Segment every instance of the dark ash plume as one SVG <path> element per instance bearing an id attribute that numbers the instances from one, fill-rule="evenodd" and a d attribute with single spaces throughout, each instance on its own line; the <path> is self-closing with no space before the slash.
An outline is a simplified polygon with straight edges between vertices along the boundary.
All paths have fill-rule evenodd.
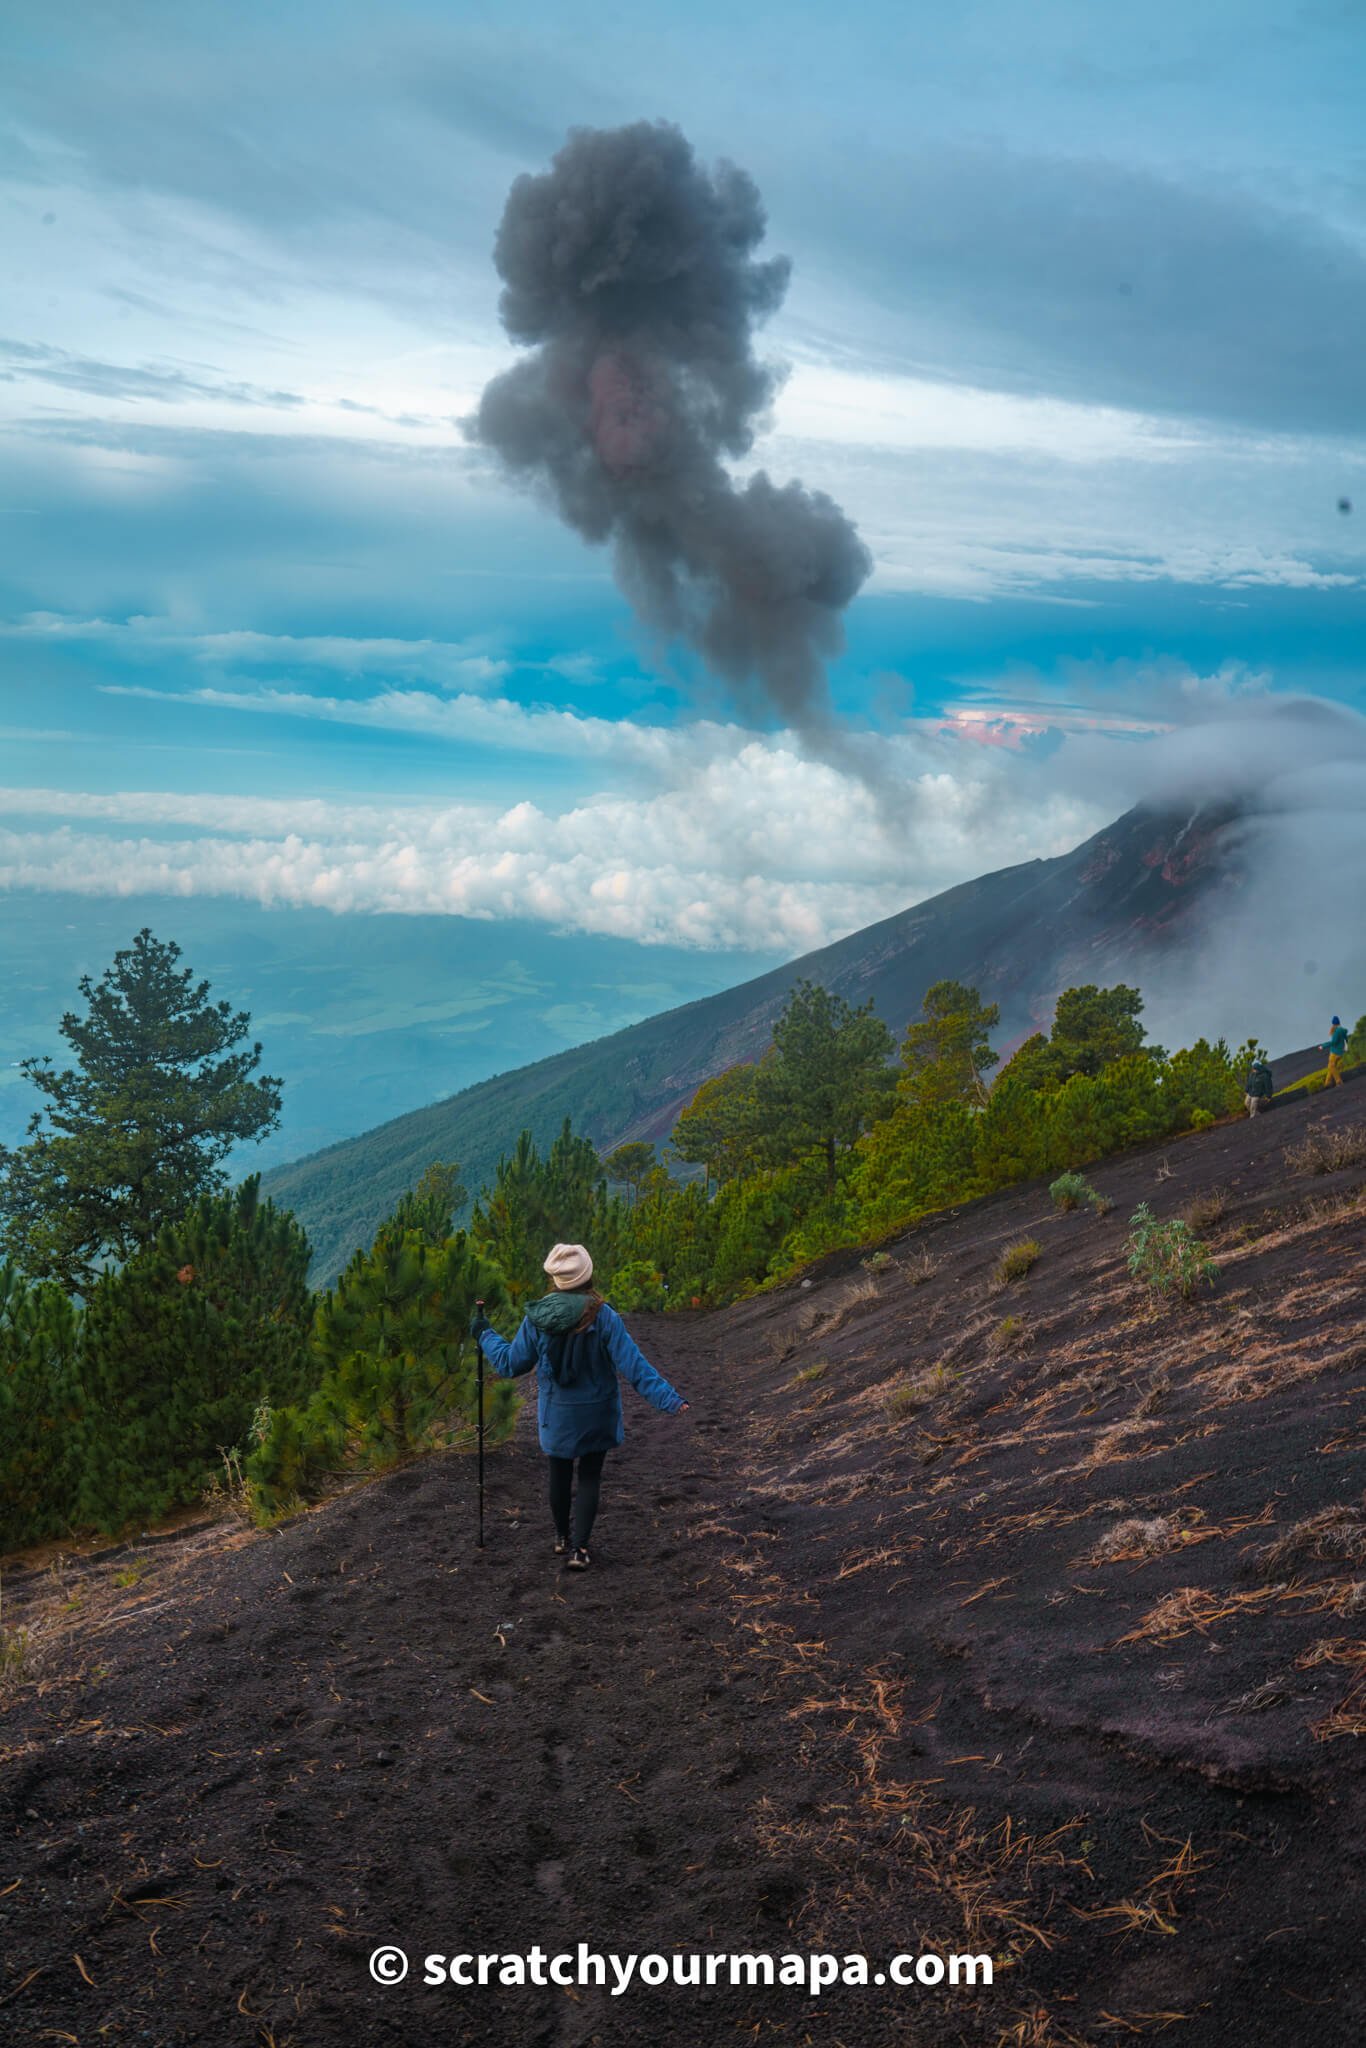
<path id="1" fill-rule="evenodd" d="M 778 380 L 753 354 L 753 327 L 782 303 L 791 269 L 786 258 L 756 259 L 766 222 L 757 188 L 747 174 L 727 162 L 708 175 L 675 125 L 643 122 L 612 131 L 574 130 L 546 174 L 519 176 L 509 196 L 495 245 L 503 325 L 532 352 L 488 384 L 467 431 L 521 480 L 548 484 L 562 518 L 591 543 L 614 542 L 617 580 L 642 619 L 661 634 L 689 642 L 733 686 L 756 680 L 786 721 L 808 730 L 826 721 L 825 662 L 843 646 L 841 614 L 871 570 L 871 557 L 850 521 L 829 497 L 794 482 L 778 486 L 761 471 L 738 489 L 722 462 L 746 456 Z"/>

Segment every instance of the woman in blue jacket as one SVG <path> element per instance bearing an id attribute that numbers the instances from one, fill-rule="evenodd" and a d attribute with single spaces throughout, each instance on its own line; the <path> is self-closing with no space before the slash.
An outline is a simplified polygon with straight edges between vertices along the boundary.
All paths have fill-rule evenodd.
<path id="1" fill-rule="evenodd" d="M 555 1290 L 530 1305 L 512 1341 L 499 1337 L 479 1310 L 470 1327 L 486 1358 L 501 1377 L 516 1377 L 537 1370 L 539 1441 L 549 1460 L 549 1497 L 555 1532 L 555 1553 L 566 1556 L 567 1569 L 585 1570 L 590 1562 L 587 1545 L 599 1503 L 601 1472 L 606 1453 L 625 1439 L 618 1373 L 656 1407 L 666 1413 L 684 1413 L 690 1404 L 645 1360 L 616 1311 L 590 1287 L 593 1262 L 583 1246 L 556 1244 L 543 1264 Z M 579 1470 L 571 1539 L 571 1498 L 576 1460 Z"/>

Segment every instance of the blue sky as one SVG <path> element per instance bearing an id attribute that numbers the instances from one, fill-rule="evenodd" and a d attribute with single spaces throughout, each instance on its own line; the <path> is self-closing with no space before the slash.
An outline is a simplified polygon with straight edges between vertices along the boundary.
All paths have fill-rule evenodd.
<path id="1" fill-rule="evenodd" d="M 1173 761 L 1304 693 L 1366 711 L 1360 661 L 1366 546 L 1366 140 L 1366 24 L 1358 5 L 1231 5 L 751 6 L 101 6 L 12 6 L 0 106 L 0 201 L 9 270 L 0 379 L 0 887 L 184 893 L 347 911 L 469 914 L 669 946 L 799 952 L 984 869 L 1067 847 L 1167 778 Z M 751 463 L 829 491 L 857 522 L 876 563 L 829 679 L 833 707 L 864 750 L 847 758 L 782 730 L 676 650 L 648 643 L 598 552 L 509 485 L 458 424 L 514 352 L 499 326 L 491 244 L 511 180 L 544 167 L 573 124 L 610 126 L 644 117 L 678 121 L 706 162 L 730 155 L 756 178 L 793 282 L 761 345 L 789 374 Z"/>

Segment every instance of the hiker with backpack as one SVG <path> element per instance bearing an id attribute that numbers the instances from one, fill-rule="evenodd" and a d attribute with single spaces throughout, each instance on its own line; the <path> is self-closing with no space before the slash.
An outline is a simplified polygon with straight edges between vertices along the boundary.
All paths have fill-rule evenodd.
<path id="1" fill-rule="evenodd" d="M 539 1442 L 549 1461 L 549 1498 L 555 1534 L 555 1554 L 565 1557 L 566 1569 L 585 1570 L 591 1562 L 587 1546 L 599 1504 L 601 1475 L 606 1453 L 624 1441 L 624 1422 L 617 1374 L 624 1376 L 641 1395 L 664 1413 L 685 1413 L 690 1404 L 651 1366 L 630 1336 L 619 1314 L 591 1286 L 593 1263 L 584 1246 L 556 1244 L 543 1263 L 553 1290 L 529 1305 L 517 1333 L 510 1341 L 499 1336 L 478 1307 L 469 1328 L 493 1370 L 504 1378 L 537 1371 Z"/>
<path id="2" fill-rule="evenodd" d="M 1329 1054 L 1324 1085 L 1343 1085 L 1343 1062 L 1350 1034 L 1337 1015 L 1332 1018 L 1329 1040 L 1320 1048 Z"/>
<path id="3" fill-rule="evenodd" d="M 1249 1116 L 1255 1116 L 1269 1107 L 1274 1094 L 1274 1083 L 1270 1065 L 1260 1053 L 1252 1063 L 1245 1082 L 1245 1102 Z"/>

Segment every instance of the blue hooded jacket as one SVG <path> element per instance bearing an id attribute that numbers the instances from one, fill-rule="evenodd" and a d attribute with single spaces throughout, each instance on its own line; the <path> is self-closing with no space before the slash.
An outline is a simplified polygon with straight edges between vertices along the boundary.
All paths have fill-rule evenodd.
<path id="1" fill-rule="evenodd" d="M 646 1360 L 615 1310 L 603 1301 L 585 1328 L 579 1327 L 595 1298 L 558 1291 L 531 1304 L 514 1338 L 509 1341 L 488 1328 L 478 1338 L 485 1356 L 499 1377 L 519 1377 L 536 1368 L 538 1379 L 538 1419 L 540 1448 L 549 1456 L 570 1457 L 615 1448 L 624 1441 L 624 1422 L 617 1374 L 624 1376 L 640 1394 L 665 1413 L 678 1413 L 685 1400 Z"/>

